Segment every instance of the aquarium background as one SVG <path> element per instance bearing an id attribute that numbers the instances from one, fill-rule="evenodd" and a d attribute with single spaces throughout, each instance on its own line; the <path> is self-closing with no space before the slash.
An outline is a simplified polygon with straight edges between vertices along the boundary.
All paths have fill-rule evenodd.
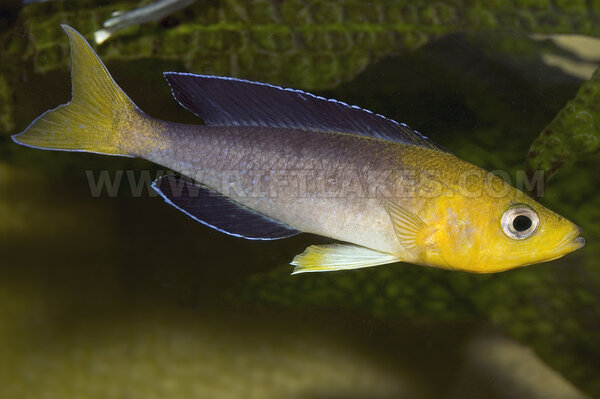
<path id="1" fill-rule="evenodd" d="M 94 46 L 115 79 L 139 107 L 154 117 L 181 122 L 202 123 L 173 100 L 161 72 L 178 71 L 241 77 L 301 89 L 354 104 L 409 124 L 463 159 L 510 177 L 542 171 L 546 180 L 539 201 L 583 227 L 586 247 L 559 260 L 493 275 L 477 275 L 399 264 L 345 272 L 290 276 L 290 260 L 310 244 L 328 242 L 326 238 L 304 234 L 282 241 L 253 242 L 224 235 L 196 223 L 149 192 L 148 184 L 162 168 L 141 160 L 85 154 L 34 150 L 14 145 L 9 136 L 24 129 L 37 115 L 70 99 L 68 40 L 59 25 L 67 22 L 93 43 L 94 35 L 115 12 L 135 9 L 152 2 L 87 0 L 83 1 L 7 1 L 0 6 L 0 398 L 167 398 L 600 398 L 600 140 L 600 76 L 593 75 L 600 56 L 600 9 L 598 1 L 567 0 L 421 1 L 202 0 L 151 21 L 117 30 L 103 44 Z M 122 174 L 118 190 L 94 192 L 93 184 L 103 172 L 112 179 Z"/>

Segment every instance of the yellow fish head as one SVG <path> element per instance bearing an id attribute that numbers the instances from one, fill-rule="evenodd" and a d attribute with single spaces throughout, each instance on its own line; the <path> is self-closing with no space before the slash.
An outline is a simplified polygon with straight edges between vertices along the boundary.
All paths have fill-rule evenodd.
<path id="1" fill-rule="evenodd" d="M 450 268 L 479 273 L 489 273 L 498 272 L 514 268 L 557 259 L 584 246 L 585 242 L 580 235 L 582 230 L 573 223 L 539 204 L 516 189 L 510 188 L 511 195 L 498 198 L 485 196 L 475 199 L 458 196 L 444 201 L 443 209 L 437 208 L 443 216 L 438 221 L 437 228 L 433 229 L 432 241 L 436 242 L 435 250 L 438 254 L 431 259 L 438 259 Z"/>

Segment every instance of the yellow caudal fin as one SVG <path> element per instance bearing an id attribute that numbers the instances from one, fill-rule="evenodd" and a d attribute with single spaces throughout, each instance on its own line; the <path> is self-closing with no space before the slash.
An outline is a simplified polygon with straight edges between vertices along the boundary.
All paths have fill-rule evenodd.
<path id="1" fill-rule="evenodd" d="M 76 30 L 66 25 L 60 25 L 68 36 L 71 44 L 72 78 L 72 100 L 68 103 L 46 112 L 33 121 L 24 131 L 11 137 L 17 143 L 35 148 L 70 151 L 81 151 L 105 154 L 130 156 L 121 144 L 123 131 L 118 124 L 125 120 L 130 126 L 136 118 L 141 118 L 142 114 L 135 105 L 116 84 L 103 64 L 87 42 Z"/>

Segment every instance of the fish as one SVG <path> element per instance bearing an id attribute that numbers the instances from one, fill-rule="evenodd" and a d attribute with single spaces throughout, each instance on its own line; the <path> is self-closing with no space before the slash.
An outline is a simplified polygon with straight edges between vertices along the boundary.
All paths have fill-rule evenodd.
<path id="1" fill-rule="evenodd" d="M 94 32 L 94 39 L 97 44 L 102 44 L 112 36 L 115 32 L 129 27 L 147 22 L 159 20 L 178 10 L 185 8 L 196 0 L 156 0 L 154 2 L 129 11 L 113 13 L 112 17 L 103 22 L 103 28 Z"/>
<path id="2" fill-rule="evenodd" d="M 22 132 L 11 136 L 15 143 L 34 148 L 142 158 L 174 171 L 157 178 L 151 186 L 168 203 L 200 223 L 227 234 L 252 240 L 277 240 L 305 232 L 332 238 L 332 244 L 312 245 L 292 260 L 293 273 L 349 270 L 401 262 L 476 273 L 491 273 L 556 259 L 585 245 L 579 226 L 548 209 L 492 173 L 463 160 L 406 125 L 361 108 L 297 90 L 234 78 L 175 72 L 163 72 L 177 102 L 202 119 L 204 124 L 187 124 L 158 120 L 146 114 L 121 90 L 86 40 L 71 26 L 61 25 L 70 40 L 72 100 L 40 115 Z"/>

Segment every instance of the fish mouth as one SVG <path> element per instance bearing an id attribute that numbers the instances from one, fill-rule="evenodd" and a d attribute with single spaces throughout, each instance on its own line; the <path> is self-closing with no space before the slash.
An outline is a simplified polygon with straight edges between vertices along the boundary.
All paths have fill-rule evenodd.
<path id="1" fill-rule="evenodd" d="M 576 248 L 574 249 L 579 249 L 583 247 L 585 244 L 585 239 L 580 235 L 584 232 L 582 228 L 578 226 L 573 238 L 572 239 L 572 245 Z"/>
<path id="2" fill-rule="evenodd" d="M 581 235 L 583 231 L 582 227 L 577 227 L 577 230 L 570 235 L 566 237 L 558 246 L 559 250 L 565 254 L 569 252 L 577 250 L 581 248 L 585 245 L 585 239 Z"/>
<path id="3" fill-rule="evenodd" d="M 582 237 L 580 236 L 576 238 L 573 241 L 574 246 L 576 246 L 576 248 L 574 249 L 579 249 L 583 247 L 585 244 L 585 239 Z"/>
<path id="4" fill-rule="evenodd" d="M 556 246 L 555 255 L 544 260 L 545 262 L 555 260 L 561 258 L 567 254 L 582 248 L 585 244 L 585 239 L 579 235 L 582 233 L 582 229 L 578 228 L 574 233 L 567 236 Z"/>

